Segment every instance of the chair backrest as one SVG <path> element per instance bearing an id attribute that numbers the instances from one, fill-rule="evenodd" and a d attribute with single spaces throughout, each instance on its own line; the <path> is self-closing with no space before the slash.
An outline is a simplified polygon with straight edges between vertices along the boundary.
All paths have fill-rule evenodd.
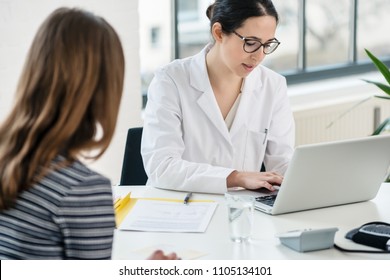
<path id="1" fill-rule="evenodd" d="M 119 185 L 145 185 L 148 178 L 145 172 L 142 158 L 140 150 L 141 148 L 141 142 L 143 127 L 135 127 L 128 129 L 128 131 L 125 149 L 123 161 L 120 181 Z M 263 163 L 262 165 L 261 172 L 266 171 Z"/>
<path id="2" fill-rule="evenodd" d="M 141 154 L 140 150 L 141 146 L 141 142 L 143 127 L 136 127 L 134 128 L 130 128 L 128 131 L 125 149 L 121 174 L 120 185 L 145 185 L 147 181 L 147 176 L 145 172 Z"/>

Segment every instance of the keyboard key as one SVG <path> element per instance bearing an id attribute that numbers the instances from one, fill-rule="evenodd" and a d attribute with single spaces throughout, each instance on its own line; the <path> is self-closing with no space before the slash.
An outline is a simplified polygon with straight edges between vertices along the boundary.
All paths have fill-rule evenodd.
<path id="1" fill-rule="evenodd" d="M 274 203 L 276 198 L 276 195 L 266 195 L 268 196 L 256 197 L 255 200 L 257 201 L 265 204 L 271 206 L 273 206 Z"/>

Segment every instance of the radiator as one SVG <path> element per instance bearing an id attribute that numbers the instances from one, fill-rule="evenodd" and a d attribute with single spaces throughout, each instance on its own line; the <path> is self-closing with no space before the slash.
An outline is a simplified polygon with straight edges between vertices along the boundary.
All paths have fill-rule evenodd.
<path id="1" fill-rule="evenodd" d="M 380 123 L 390 116 L 390 101 L 378 98 L 372 98 L 362 103 L 361 101 L 336 102 L 330 105 L 323 106 L 319 105 L 297 110 L 293 110 L 296 126 L 296 145 L 306 144 L 330 141 L 362 137 L 370 135 Z"/>

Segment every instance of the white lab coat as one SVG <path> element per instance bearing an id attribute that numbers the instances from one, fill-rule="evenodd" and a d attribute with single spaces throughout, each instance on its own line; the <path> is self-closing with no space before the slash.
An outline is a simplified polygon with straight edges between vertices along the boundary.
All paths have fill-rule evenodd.
<path id="1" fill-rule="evenodd" d="M 147 185 L 168 189 L 212 193 L 223 193 L 227 191 L 226 177 L 235 170 L 242 171 L 260 171 L 263 160 L 267 171 L 276 171 L 284 174 L 293 152 L 295 133 L 294 122 L 289 103 L 285 78 L 263 66 L 259 66 L 246 77 L 235 119 L 229 132 L 225 123 L 210 84 L 206 67 L 206 48 L 196 55 L 182 60 L 176 60 L 157 71 L 148 91 L 148 101 L 146 106 L 141 151 L 148 180 Z"/>

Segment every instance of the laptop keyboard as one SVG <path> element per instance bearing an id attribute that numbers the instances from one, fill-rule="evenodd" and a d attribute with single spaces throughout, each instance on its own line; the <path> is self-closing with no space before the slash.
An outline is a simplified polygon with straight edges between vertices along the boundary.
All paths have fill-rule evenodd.
<path id="1" fill-rule="evenodd" d="M 274 195 L 270 195 L 258 197 L 255 198 L 256 201 L 263 203 L 270 206 L 273 206 L 274 203 L 276 198 L 276 194 Z"/>

